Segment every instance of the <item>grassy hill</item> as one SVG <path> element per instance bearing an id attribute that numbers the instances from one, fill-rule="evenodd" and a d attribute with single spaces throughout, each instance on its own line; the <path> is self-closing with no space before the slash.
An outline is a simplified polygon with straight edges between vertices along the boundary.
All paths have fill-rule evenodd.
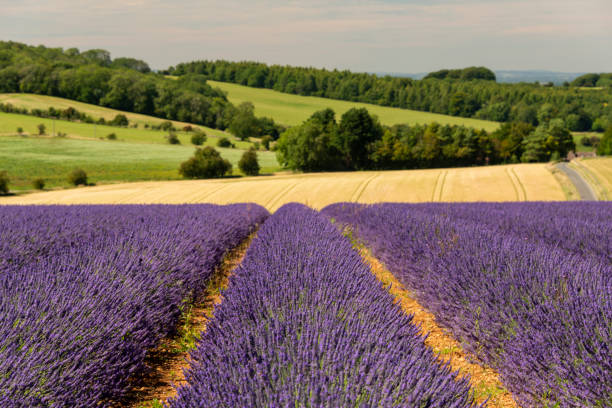
<path id="1" fill-rule="evenodd" d="M 288 202 L 300 202 L 318 209 L 333 202 L 348 201 L 367 203 L 386 201 L 415 202 L 440 201 L 504 201 L 565 200 L 565 195 L 559 183 L 548 169 L 546 164 L 518 164 L 512 165 L 443 169 L 374 172 L 318 173 L 232 179 L 149 182 L 111 185 L 38 193 L 21 196 L 0 198 L 0 204 L 152 203 L 214 203 L 253 202 L 263 205 L 272 211 Z"/>
<path id="2" fill-rule="evenodd" d="M 493 131 L 499 127 L 499 123 L 489 121 L 451 116 L 418 111 L 380 106 L 376 105 L 323 98 L 288 94 L 267 89 L 255 88 L 234 84 L 212 81 L 207 82 L 212 86 L 217 87 L 226 92 L 229 100 L 234 104 L 249 101 L 254 104 L 256 115 L 270 117 L 280 123 L 287 125 L 298 125 L 316 111 L 330 107 L 336 112 L 338 120 L 341 114 L 354 107 L 366 107 L 370 113 L 378 116 L 381 122 L 386 125 L 403 124 L 427 124 L 434 121 L 443 124 L 468 126 Z"/>
<path id="3" fill-rule="evenodd" d="M 145 124 L 152 125 L 161 123 L 168 120 L 159 118 L 135 113 L 127 112 L 57 97 L 43 95 L 10 93 L 8 94 L 0 94 L 0 103 L 9 103 L 17 107 L 30 109 L 41 109 L 45 110 L 51 107 L 58 109 L 66 109 L 70 107 L 87 114 L 96 119 L 103 118 L 106 120 L 111 120 L 118 114 L 122 114 L 126 116 L 131 124 L 137 124 L 139 129 L 143 132 L 124 132 L 126 136 L 139 134 L 143 137 L 130 139 L 132 141 L 146 141 L 148 136 L 154 135 L 153 131 L 147 131 L 144 127 Z M 187 125 L 197 127 L 206 132 L 206 134 L 212 137 L 231 137 L 231 135 L 223 131 L 189 123 L 177 121 L 171 121 L 177 129 L 181 129 Z M 4 132 L 6 127 L 1 124 L 0 132 Z M 14 132 L 15 127 L 7 131 Z M 97 136 L 105 136 L 105 133 Z"/>
<path id="4" fill-rule="evenodd" d="M 0 170 L 7 170 L 11 179 L 10 188 L 15 191 L 30 190 L 32 179 L 43 178 L 49 188 L 70 186 L 66 179 L 70 171 L 77 167 L 83 168 L 89 176 L 91 182 L 100 183 L 152 180 L 166 180 L 179 179 L 178 166 L 193 154 L 194 147 L 190 142 L 191 135 L 186 132 L 177 132 L 181 145 L 169 145 L 165 138 L 167 132 L 138 128 L 123 128 L 40 118 L 26 115 L 0 113 Z M 219 136 L 224 135 L 229 136 L 238 147 L 234 149 L 218 148 L 222 156 L 234 164 L 234 174 L 238 174 L 237 164 L 245 149 L 251 147 L 251 143 L 241 142 L 228 135 L 218 131 L 213 134 L 207 131 L 208 137 L 206 144 L 216 146 Z M 258 156 L 263 172 L 273 172 L 280 169 L 274 153 L 259 151 Z M 33 102 L 50 104 L 55 107 L 61 106 L 55 102 L 62 102 L 79 109 L 70 102 L 61 98 L 27 98 Z M 37 126 L 42 123 L 47 127 L 46 136 L 37 136 Z M 113 118 L 119 112 L 100 107 L 100 112 Z M 143 123 L 151 123 L 161 119 L 139 115 Z M 114 132 L 118 140 L 105 140 L 105 136 Z M 23 128 L 24 136 L 19 136 L 15 130 L 19 127 Z M 52 137 L 55 128 L 55 134 L 66 133 L 66 137 Z"/>

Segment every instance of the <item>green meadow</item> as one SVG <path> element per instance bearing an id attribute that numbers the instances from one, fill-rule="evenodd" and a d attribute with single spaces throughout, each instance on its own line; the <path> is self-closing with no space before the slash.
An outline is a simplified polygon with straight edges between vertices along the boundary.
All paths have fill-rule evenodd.
<path id="1" fill-rule="evenodd" d="M 67 176 L 74 168 L 81 167 L 87 172 L 90 182 L 97 183 L 124 182 L 128 181 L 181 179 L 178 173 L 179 165 L 193 154 L 195 146 L 190 143 L 190 133 L 178 132 L 181 145 L 169 145 L 164 137 L 168 132 L 139 129 L 113 127 L 46 119 L 23 115 L 0 113 L 0 171 L 5 170 L 9 173 L 11 190 L 30 190 L 33 179 L 44 178 L 47 188 L 68 187 Z M 223 157 L 229 160 L 234 166 L 234 174 L 239 174 L 237 164 L 244 151 L 251 143 L 235 141 L 236 149 L 217 148 Z M 274 153 L 259 151 L 258 156 L 262 172 L 276 172 L 279 167 Z M 47 128 L 46 136 L 37 136 L 37 126 L 42 122 Z M 118 140 L 111 141 L 103 138 L 110 133 L 116 133 Z M 60 132 L 68 134 L 64 137 L 51 136 L 54 123 L 56 135 Z M 209 136 L 207 144 L 216 145 L 217 137 Z M 16 131 L 17 127 L 22 127 L 25 135 L 19 136 Z"/>
<path id="2" fill-rule="evenodd" d="M 493 131 L 499 127 L 499 123 L 495 122 L 468 118 L 456 117 L 446 115 L 403 109 L 379 106 L 370 104 L 344 101 L 325 98 L 295 95 L 283 93 L 267 89 L 253 88 L 235 84 L 213 81 L 207 81 L 211 86 L 217 87 L 226 92 L 229 100 L 234 104 L 250 101 L 254 104 L 256 115 L 270 117 L 280 123 L 291 126 L 299 124 L 315 112 L 322 109 L 331 108 L 336 112 L 338 120 L 344 112 L 354 107 L 366 107 L 371 114 L 377 115 L 382 124 L 388 125 L 401 124 L 428 124 L 432 122 L 437 122 L 441 124 L 461 125 Z"/>

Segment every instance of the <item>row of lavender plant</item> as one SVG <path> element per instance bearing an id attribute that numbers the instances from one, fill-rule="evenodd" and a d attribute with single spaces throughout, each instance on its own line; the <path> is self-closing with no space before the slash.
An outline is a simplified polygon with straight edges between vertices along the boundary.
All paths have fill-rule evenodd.
<path id="1" fill-rule="evenodd" d="M 126 391 L 128 377 L 141 371 L 146 351 L 175 328 L 183 303 L 191 298 L 196 290 L 201 289 L 226 252 L 246 238 L 251 231 L 269 215 L 262 207 L 244 204 L 227 206 L 201 205 L 169 206 L 98 206 L 0 207 L 0 407 L 88 407 L 108 405 Z"/>
<path id="2" fill-rule="evenodd" d="M 570 204 L 562 202 L 531 202 L 527 203 L 457 203 L 450 204 L 446 203 L 419 205 L 415 205 L 413 209 L 434 213 L 444 214 L 454 219 L 465 219 L 488 227 L 500 233 L 507 234 L 513 234 L 523 239 L 528 239 L 575 252 L 585 257 L 590 256 L 601 258 L 605 262 L 612 263 L 612 213 L 609 202 L 578 202 Z"/>
<path id="3" fill-rule="evenodd" d="M 458 217 L 462 207 L 479 212 L 484 220 L 493 215 L 483 206 L 472 208 L 460 205 L 451 211 L 440 211 L 440 205 L 384 204 L 368 206 L 353 204 L 335 204 L 324 209 L 323 213 L 340 223 L 351 225 L 358 238 L 363 240 L 401 282 L 414 292 L 423 305 L 434 313 L 439 323 L 451 330 L 467 349 L 498 370 L 506 386 L 525 407 L 595 407 L 612 406 L 612 267 L 603 257 L 586 257 L 582 253 L 541 241 L 545 234 L 525 238 L 519 233 L 510 233 Z M 541 206 L 522 206 L 521 210 L 525 218 L 543 221 L 539 227 L 545 229 L 547 220 L 541 216 Z M 612 207 L 609 203 L 596 208 L 609 219 Z M 516 211 L 516 205 L 508 205 L 507 212 Z M 503 211 L 503 205 L 496 205 L 496 211 Z M 567 203 L 568 211 L 576 204 Z"/>
<path id="4" fill-rule="evenodd" d="M 350 242 L 324 217 L 302 205 L 290 204 L 279 209 L 261 228 L 223 295 L 224 299 L 215 310 L 214 316 L 191 356 L 191 366 L 187 373 L 187 385 L 179 388 L 177 397 L 169 401 L 171 407 L 390 407 L 466 407 L 474 406 L 466 378 L 460 379 L 425 346 L 417 328 L 362 262 L 360 255 L 352 249 Z"/>

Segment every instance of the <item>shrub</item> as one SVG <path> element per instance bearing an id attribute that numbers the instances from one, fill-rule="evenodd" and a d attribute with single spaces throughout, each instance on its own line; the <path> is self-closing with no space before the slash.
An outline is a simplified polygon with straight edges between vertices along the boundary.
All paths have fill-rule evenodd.
<path id="1" fill-rule="evenodd" d="M 60 138 L 64 138 L 68 135 L 64 132 L 58 132 L 56 136 L 56 137 Z"/>
<path id="2" fill-rule="evenodd" d="M 106 138 L 109 140 L 116 140 L 117 138 L 117 137 L 115 133 L 111 133 L 106 136 Z"/>
<path id="3" fill-rule="evenodd" d="M 80 168 L 76 168 L 69 174 L 68 178 L 68 182 L 76 186 L 81 185 L 87 185 L 87 176 L 86 172 L 82 169 Z"/>
<path id="4" fill-rule="evenodd" d="M 227 148 L 231 147 L 232 145 L 231 141 L 226 137 L 222 137 L 218 140 L 217 145 L 218 147 L 222 147 Z"/>
<path id="5" fill-rule="evenodd" d="M 231 172 L 232 166 L 228 160 L 222 158 L 218 151 L 208 145 L 207 147 L 196 149 L 194 156 L 181 164 L 179 170 L 179 174 L 186 178 L 198 179 L 205 178 L 217 178 L 222 177 L 226 174 Z"/>
<path id="6" fill-rule="evenodd" d="M 169 144 L 176 145 L 180 144 L 180 141 L 178 137 L 175 133 L 171 132 L 166 137 L 168 141 Z"/>
<path id="7" fill-rule="evenodd" d="M 251 148 L 244 153 L 239 161 L 238 165 L 241 171 L 246 175 L 251 176 L 255 176 L 259 174 L 260 168 L 257 157 L 257 154 L 255 150 Z"/>
<path id="8" fill-rule="evenodd" d="M 164 121 L 159 125 L 159 129 L 166 131 L 176 130 L 173 125 L 171 121 Z"/>
<path id="9" fill-rule="evenodd" d="M 197 146 L 201 146 L 202 145 L 206 142 L 207 138 L 206 134 L 205 133 L 200 131 L 201 132 L 195 132 L 191 137 L 191 143 Z"/>
<path id="10" fill-rule="evenodd" d="M 8 186 L 9 182 L 8 173 L 5 171 L 0 171 L 0 194 L 8 194 L 9 190 Z"/>
<path id="11" fill-rule="evenodd" d="M 592 146 L 592 143 L 591 138 L 588 137 L 588 136 L 584 136 L 580 139 L 580 143 L 584 146 Z"/>
<path id="12" fill-rule="evenodd" d="M 187 125 L 183 127 L 183 131 L 188 132 L 189 132 L 193 131 L 193 127 L 191 125 Z"/>
<path id="13" fill-rule="evenodd" d="M 126 127 L 129 125 L 129 121 L 127 117 L 125 115 L 121 114 L 117 114 L 113 120 L 109 122 L 112 126 L 117 126 Z"/>
<path id="14" fill-rule="evenodd" d="M 46 126 L 42 123 L 37 126 L 39 136 L 40 135 L 44 135 L 46 131 Z"/>
<path id="15" fill-rule="evenodd" d="M 40 178 L 36 178 L 38 179 L 34 179 L 32 182 L 33 187 L 38 190 L 43 190 L 45 186 L 45 182 L 44 179 Z"/>
<path id="16" fill-rule="evenodd" d="M 263 137 L 262 136 L 261 142 L 262 146 L 267 150 L 270 150 L 270 144 L 272 141 L 273 140 L 271 136 L 267 135 Z"/>
<path id="17" fill-rule="evenodd" d="M 24 134 L 23 133 L 23 129 L 22 127 L 18 127 L 17 129 L 17 133 L 20 135 Z"/>

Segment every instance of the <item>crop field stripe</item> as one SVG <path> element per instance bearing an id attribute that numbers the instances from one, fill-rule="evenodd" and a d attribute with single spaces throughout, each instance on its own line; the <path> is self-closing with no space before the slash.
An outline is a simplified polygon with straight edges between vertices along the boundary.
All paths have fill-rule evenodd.
<path id="1" fill-rule="evenodd" d="M 376 173 L 363 181 L 357 188 L 354 193 L 350 201 L 354 202 L 358 202 L 368 185 L 372 180 L 380 175 L 379 173 Z"/>
<path id="2" fill-rule="evenodd" d="M 516 194 L 516 201 L 526 201 L 526 194 L 525 190 L 516 173 L 513 168 L 509 167 L 505 169 L 509 178 L 514 190 Z"/>
<path id="3" fill-rule="evenodd" d="M 162 340 L 160 345 L 148 353 L 145 363 L 147 370 L 145 374 L 131 380 L 131 388 L 124 399 L 117 404 L 121 407 L 138 408 L 153 406 L 157 402 L 165 402 L 176 395 L 176 387 L 186 383 L 184 370 L 189 367 L 189 353 L 206 328 L 208 323 L 214 314 L 214 309 L 222 300 L 222 292 L 227 288 L 230 276 L 241 262 L 252 240 L 257 234 L 256 229 L 252 234 L 236 247 L 227 252 L 224 258 L 211 277 L 209 284 L 203 293 L 198 294 L 190 307 L 188 320 L 183 316 L 177 327 L 177 335 Z M 178 349 L 179 353 L 174 352 Z"/>
<path id="4" fill-rule="evenodd" d="M 420 304 L 415 298 L 380 261 L 373 256 L 370 250 L 361 243 L 356 246 L 364 260 L 365 264 L 369 267 L 372 273 L 395 298 L 405 313 L 413 316 L 412 322 L 420 327 L 422 335 L 426 335 L 425 344 L 433 349 L 442 363 L 448 362 L 454 371 L 458 371 L 460 376 L 468 376 L 472 388 L 475 394 L 476 402 L 482 404 L 488 399 L 487 408 L 505 408 L 518 407 L 511 394 L 502 384 L 499 378 L 499 374 L 486 365 L 474 363 L 477 359 L 463 350 L 460 343 L 449 333 L 436 323 L 435 316 Z"/>
<path id="5" fill-rule="evenodd" d="M 448 170 L 444 170 L 441 175 L 440 180 L 440 182 L 436 184 L 436 188 L 438 189 L 436 196 L 437 196 L 434 201 L 438 201 L 438 202 L 442 201 L 443 191 L 446 178 L 449 172 Z"/>
<path id="6" fill-rule="evenodd" d="M 298 181 L 284 188 L 277 196 L 272 198 L 264 207 L 266 208 L 275 209 L 274 206 L 278 204 L 282 199 L 282 198 L 299 185 L 300 181 L 298 179 Z"/>
<path id="7" fill-rule="evenodd" d="M 514 175 L 522 193 L 523 197 L 522 201 L 527 201 L 527 194 L 524 186 L 522 182 L 518 176 L 516 172 L 514 167 L 513 166 L 510 170 L 513 174 Z"/>

